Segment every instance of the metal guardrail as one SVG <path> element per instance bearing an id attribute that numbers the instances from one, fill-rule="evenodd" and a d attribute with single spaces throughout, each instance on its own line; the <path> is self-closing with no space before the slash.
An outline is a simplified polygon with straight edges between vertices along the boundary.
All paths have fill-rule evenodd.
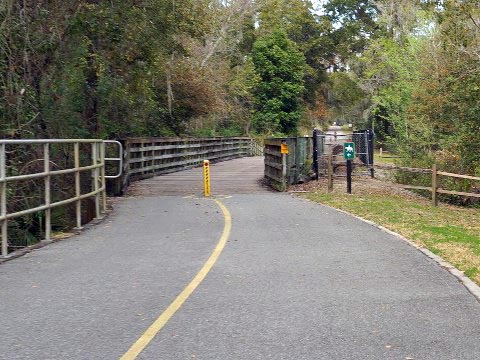
<path id="1" fill-rule="evenodd" d="M 51 209 L 73 203 L 76 204 L 76 226 L 81 228 L 81 201 L 91 197 L 95 198 L 95 217 L 100 217 L 101 213 L 105 211 L 106 207 L 105 162 L 105 144 L 102 140 L 94 139 L 35 139 L 31 140 L 0 140 L 0 216 L 1 238 L 1 256 L 6 257 L 8 253 L 8 221 L 26 215 L 45 211 L 45 240 L 49 240 L 51 236 Z M 8 186 L 19 181 L 44 178 L 44 196 L 42 205 L 14 212 L 8 212 L 7 201 Z M 43 159 L 37 159 L 43 162 L 43 171 L 24 175 L 8 176 L 7 172 L 8 154 L 6 148 L 17 145 L 39 145 L 43 147 Z M 59 201 L 52 202 L 51 185 L 51 177 L 65 174 L 75 174 L 75 196 Z M 50 149 L 52 144 L 73 144 L 74 167 L 58 170 L 51 170 Z M 91 144 L 91 163 L 86 166 L 80 166 L 80 144 Z M 89 192 L 82 194 L 80 173 L 91 170 L 92 182 Z"/>
<path id="2" fill-rule="evenodd" d="M 104 144 L 113 144 L 117 146 L 118 148 L 118 156 L 113 158 L 109 157 L 104 157 L 105 163 L 111 162 L 118 163 L 118 170 L 116 175 L 105 175 L 106 180 L 107 179 L 115 179 L 121 177 L 123 172 L 123 156 L 124 158 L 123 150 L 123 146 L 119 141 L 113 140 L 103 140 Z"/>
<path id="3" fill-rule="evenodd" d="M 106 179 L 112 179 L 111 188 L 119 195 L 131 181 L 201 165 L 205 158 L 213 162 L 248 156 L 262 155 L 262 149 L 254 140 L 246 137 L 228 138 L 129 138 L 122 141 L 91 139 L 43 139 L 21 140 L 0 140 L 0 221 L 1 237 L 0 256 L 7 256 L 9 251 L 8 230 L 8 221 L 27 215 L 45 212 L 45 240 L 50 240 L 52 229 L 52 209 L 74 203 L 76 207 L 76 227 L 82 227 L 82 200 L 94 197 L 95 207 L 95 216 L 99 217 L 106 208 Z M 25 209 L 10 211 L 7 203 L 10 199 L 14 183 L 29 180 L 43 180 L 44 184 L 44 193 L 41 199 L 41 205 L 27 205 Z M 8 175 L 13 171 L 7 167 L 13 159 L 7 159 L 10 153 L 15 153 L 15 146 L 34 146 L 43 146 L 43 151 L 35 158 L 33 162 L 43 162 L 43 170 L 21 175 Z M 73 153 L 74 165 L 60 170 L 52 170 L 54 163 L 51 158 L 52 144 L 73 144 Z M 74 194 L 60 201 L 52 200 L 59 195 L 52 192 L 52 177 L 74 174 Z M 84 151 L 80 146 L 91 145 L 91 163 L 80 167 L 80 160 L 85 158 Z M 85 192 L 85 184 L 80 175 L 90 170 L 92 181 L 87 192 Z M 108 164 L 115 164 L 116 174 L 106 174 L 106 168 Z M 64 159 L 71 159 L 71 155 L 65 153 Z M 105 149 L 113 145 L 116 149 Z M 111 157 L 106 157 L 107 150 Z M 107 170 L 113 170 L 110 165 Z M 35 202 L 40 199 L 35 197 Z"/>

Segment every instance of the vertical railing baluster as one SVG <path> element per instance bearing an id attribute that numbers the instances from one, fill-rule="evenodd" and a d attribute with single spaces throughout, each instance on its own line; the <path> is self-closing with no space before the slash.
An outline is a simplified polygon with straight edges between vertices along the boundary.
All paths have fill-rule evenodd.
<path id="1" fill-rule="evenodd" d="M 51 234 L 51 210 L 50 206 L 51 202 L 51 191 L 50 160 L 50 143 L 45 143 L 43 147 L 44 157 L 44 171 L 45 175 L 44 179 L 45 195 L 45 205 L 47 208 L 45 211 L 45 240 L 50 240 Z"/>
<path id="2" fill-rule="evenodd" d="M 100 162 L 102 165 L 100 173 L 100 177 L 101 187 L 103 188 L 102 195 L 102 202 L 103 200 L 102 207 L 102 211 L 105 212 L 107 207 L 106 189 L 105 170 L 105 151 L 106 153 L 105 146 L 106 148 L 105 142 L 101 142 L 100 144 L 99 142 L 100 150 Z"/>
<path id="3" fill-rule="evenodd" d="M 75 186 L 76 208 L 76 227 L 80 229 L 82 225 L 81 216 L 81 198 L 80 200 L 81 192 L 81 184 L 80 169 L 79 171 L 80 165 L 80 145 L 77 141 L 74 145 L 75 179 Z"/>
<path id="4" fill-rule="evenodd" d="M 8 256 L 8 223 L 6 218 L 7 214 L 7 193 L 6 170 L 6 144 L 0 144 L 0 200 L 0 217 L 5 219 L 0 220 L 1 224 L 1 238 L 2 242 L 1 247 L 1 256 Z"/>
<path id="5" fill-rule="evenodd" d="M 99 188 L 99 170 L 97 166 L 93 170 L 93 189 L 95 193 L 95 210 L 96 218 L 100 218 L 100 193 L 98 192 Z M 98 154 L 97 149 L 98 151 L 98 146 L 96 142 L 95 142 L 93 143 L 92 144 L 92 165 L 96 166 L 97 165 L 98 165 Z"/>

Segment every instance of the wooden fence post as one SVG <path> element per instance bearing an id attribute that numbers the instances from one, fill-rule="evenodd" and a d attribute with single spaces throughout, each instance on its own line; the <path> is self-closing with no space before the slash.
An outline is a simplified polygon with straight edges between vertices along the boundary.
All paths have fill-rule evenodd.
<path id="1" fill-rule="evenodd" d="M 329 193 L 333 191 L 333 163 L 332 165 L 333 160 L 333 156 L 331 150 L 328 155 L 328 168 L 327 166 L 328 172 L 328 186 L 327 184 L 328 189 L 327 189 Z"/>
<path id="2" fill-rule="evenodd" d="M 438 206 L 438 202 L 437 189 L 438 188 L 437 181 L 437 166 L 435 162 L 432 166 L 432 205 L 434 206 Z"/>

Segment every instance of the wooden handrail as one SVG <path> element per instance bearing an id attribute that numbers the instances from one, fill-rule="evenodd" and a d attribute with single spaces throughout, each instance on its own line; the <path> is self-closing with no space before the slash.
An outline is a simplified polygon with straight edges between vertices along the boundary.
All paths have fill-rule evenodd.
<path id="1" fill-rule="evenodd" d="M 451 177 L 474 180 L 479 181 L 480 181 L 480 177 L 471 176 L 452 173 L 440 171 L 437 171 L 437 174 L 440 175 Z"/>

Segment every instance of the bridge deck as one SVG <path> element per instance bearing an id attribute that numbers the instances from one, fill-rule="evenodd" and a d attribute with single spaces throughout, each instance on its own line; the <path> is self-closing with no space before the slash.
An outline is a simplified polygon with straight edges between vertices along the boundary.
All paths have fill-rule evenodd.
<path id="1" fill-rule="evenodd" d="M 264 168 L 263 157 L 246 157 L 218 163 L 210 165 L 211 179 L 211 191 L 213 195 L 258 193 L 271 191 L 261 183 L 264 176 Z M 183 171 L 155 177 L 138 182 L 132 184 L 129 189 L 129 194 L 135 196 L 181 195 L 201 195 L 203 191 L 203 168 L 199 167 Z"/>

